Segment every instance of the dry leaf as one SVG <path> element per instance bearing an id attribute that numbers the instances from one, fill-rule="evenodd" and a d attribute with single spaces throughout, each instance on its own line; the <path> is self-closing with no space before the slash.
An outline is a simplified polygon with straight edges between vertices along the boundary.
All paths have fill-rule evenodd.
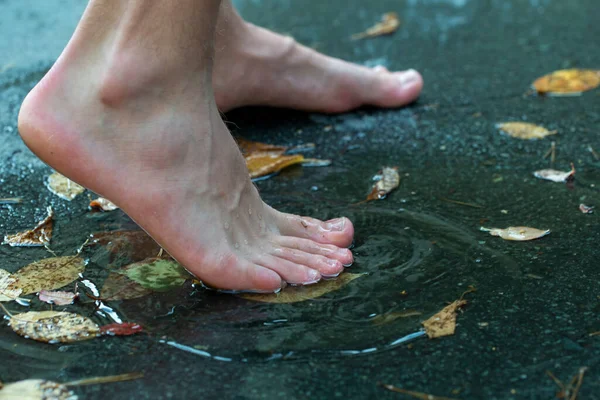
<path id="1" fill-rule="evenodd" d="M 152 290 L 145 288 L 138 283 L 129 279 L 128 277 L 119 273 L 111 272 L 107 278 L 101 291 L 101 298 L 106 301 L 115 300 L 126 300 L 138 298 L 151 294 Z"/>
<path id="2" fill-rule="evenodd" d="M 487 228 L 481 227 L 480 230 L 482 231 L 489 232 L 493 236 L 498 236 L 505 240 L 520 241 L 525 241 L 537 239 L 547 235 L 550 233 L 550 230 L 541 230 L 539 229 L 521 226 L 516 227 L 509 227 L 504 229 L 496 228 Z"/>
<path id="3" fill-rule="evenodd" d="M 80 295 L 77 293 L 62 291 L 53 291 L 41 290 L 38 296 L 39 300 L 50 304 L 54 304 L 60 306 L 73 304 L 74 300 Z"/>
<path id="4" fill-rule="evenodd" d="M 12 286 L 17 280 L 8 272 L 0 268 L 0 302 L 16 300 L 22 293 L 22 289 L 18 288 L 13 288 Z"/>
<path id="5" fill-rule="evenodd" d="M 100 329 L 101 333 L 104 334 L 114 336 L 126 336 L 133 335 L 139 333 L 143 331 L 143 327 L 139 324 L 135 323 L 130 323 L 117 323 L 101 326 Z"/>
<path id="6" fill-rule="evenodd" d="M 565 172 L 559 171 L 552 169 L 547 169 L 535 171 L 533 174 L 536 178 L 562 183 L 572 180 L 575 174 L 575 168 L 573 164 L 571 164 L 571 171 Z"/>
<path id="7" fill-rule="evenodd" d="M 454 334 L 456 325 L 457 310 L 468 303 L 466 300 L 457 300 L 445 307 L 445 308 L 422 323 L 426 331 L 427 336 L 431 339 L 441 337 L 452 335 Z"/>
<path id="8" fill-rule="evenodd" d="M 543 138 L 547 136 L 556 134 L 558 132 L 556 130 L 550 131 L 543 127 L 531 123 L 523 122 L 506 122 L 496 124 L 496 127 L 502 131 L 510 136 L 521 139 L 530 140 L 535 139 L 539 139 Z"/>
<path id="9" fill-rule="evenodd" d="M 73 200 L 76 196 L 84 192 L 85 188 L 78 184 L 70 180 L 56 171 L 47 178 L 46 187 L 54 194 L 61 198 L 69 201 Z"/>
<path id="10" fill-rule="evenodd" d="M 51 207 L 47 207 L 48 216 L 43 220 L 38 223 L 36 227 L 30 230 L 10 235 L 5 235 L 3 244 L 8 244 L 13 247 L 18 246 L 45 246 L 49 244 L 52 236 L 53 224 L 52 219 L 54 214 Z"/>
<path id="11" fill-rule="evenodd" d="M 93 209 L 104 211 L 113 211 L 119 209 L 119 207 L 105 198 L 100 197 L 90 202 L 89 206 Z"/>
<path id="12" fill-rule="evenodd" d="M 65 256 L 63 257 L 53 257 L 37 261 L 22 268 L 12 275 L 17 281 L 10 286 L 10 288 L 17 289 L 22 289 L 22 294 L 28 294 L 40 292 L 42 290 L 52 290 L 64 287 L 78 278 L 80 273 L 84 271 L 85 267 L 85 262 L 81 257 L 75 256 Z"/>
<path id="13" fill-rule="evenodd" d="M 365 38 L 369 38 L 383 35 L 392 34 L 397 30 L 400 25 L 400 21 L 397 13 L 393 12 L 388 12 L 382 16 L 381 21 L 365 31 L 351 36 L 351 40 L 356 40 Z"/>
<path id="14" fill-rule="evenodd" d="M 64 385 L 50 381 L 38 379 L 30 379 L 6 384 L 0 389 L 0 400 L 76 400 L 79 398 Z"/>
<path id="15" fill-rule="evenodd" d="M 273 174 L 282 170 L 283 169 L 293 165 L 302 163 L 304 160 L 304 156 L 300 154 L 290 155 L 266 153 L 253 153 L 245 156 L 246 163 L 251 178 L 256 178 L 267 175 Z"/>
<path id="16" fill-rule="evenodd" d="M 400 178 L 397 167 L 384 167 L 380 173 L 381 174 L 376 175 L 373 179 L 377 181 L 373 187 L 371 192 L 367 198 L 366 202 L 367 201 L 383 199 L 393 190 L 399 186 Z"/>
<path id="17" fill-rule="evenodd" d="M 278 293 L 260 294 L 247 293 L 239 295 L 246 299 L 254 301 L 272 303 L 294 303 L 317 298 L 333 291 L 339 290 L 350 282 L 366 274 L 342 273 L 338 278 L 329 280 L 322 280 L 315 284 L 303 286 L 288 286 Z"/>
<path id="18" fill-rule="evenodd" d="M 564 70 L 558 70 L 537 79 L 532 85 L 538 93 L 553 96 L 569 96 L 578 95 L 585 91 L 593 89 L 600 85 L 600 71 L 596 70 L 576 69 L 568 69 Z"/>
<path id="19" fill-rule="evenodd" d="M 585 205 L 583 203 L 579 205 L 579 209 L 582 213 L 586 214 L 590 214 L 593 213 L 593 207 Z M 1 284 L 0 286 L 1 288 Z"/>
<path id="20" fill-rule="evenodd" d="M 36 312 L 38 311 L 32 311 L 15 315 L 10 318 L 10 323 L 11 329 L 20 335 L 38 341 L 52 343 L 65 343 L 91 339 L 95 338 L 100 332 L 98 325 L 93 322 L 89 319 L 78 314 L 66 312 L 48 311 Z"/>

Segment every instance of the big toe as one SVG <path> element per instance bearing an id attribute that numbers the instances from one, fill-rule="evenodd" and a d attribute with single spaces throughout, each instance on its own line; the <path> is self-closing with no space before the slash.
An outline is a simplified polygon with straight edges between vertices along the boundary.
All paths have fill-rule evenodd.
<path id="1" fill-rule="evenodd" d="M 391 72 L 381 68 L 377 68 L 372 70 L 369 75 L 365 80 L 369 88 L 364 88 L 362 92 L 364 96 L 363 103 L 384 107 L 399 107 L 411 103 L 417 99 L 423 87 L 423 79 L 418 71 L 411 69 L 405 71 Z"/>

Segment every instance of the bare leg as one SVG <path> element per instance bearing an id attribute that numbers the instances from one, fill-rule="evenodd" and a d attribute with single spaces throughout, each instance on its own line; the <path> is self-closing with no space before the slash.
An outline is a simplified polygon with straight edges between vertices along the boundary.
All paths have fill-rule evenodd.
<path id="1" fill-rule="evenodd" d="M 280 213 L 264 203 L 249 179 L 243 158 L 217 112 L 211 83 L 214 35 L 220 0 L 157 1 L 153 0 L 92 0 L 66 49 L 49 72 L 29 94 L 23 104 L 19 116 L 19 129 L 24 141 L 41 159 L 68 177 L 115 202 L 163 246 L 169 253 L 206 283 L 223 289 L 269 291 L 278 290 L 285 282 L 303 284 L 318 281 L 322 276 L 338 274 L 353 258 L 347 247 L 353 238 L 353 225 L 345 218 L 326 222 Z"/>
<path id="2" fill-rule="evenodd" d="M 423 81 L 420 75 L 414 70 L 391 72 L 382 67 L 369 68 L 324 55 L 297 43 L 292 39 L 245 22 L 234 9 L 230 0 L 223 0 L 220 17 L 217 25 L 215 70 L 213 77 L 217 105 L 223 111 L 246 105 L 265 105 L 323 112 L 343 112 L 365 104 L 383 107 L 398 107 L 414 101 L 421 92 Z"/>

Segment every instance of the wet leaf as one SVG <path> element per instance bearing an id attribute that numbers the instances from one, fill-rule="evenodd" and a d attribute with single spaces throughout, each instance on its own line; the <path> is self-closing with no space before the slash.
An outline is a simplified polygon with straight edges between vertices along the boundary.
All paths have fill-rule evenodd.
<path id="1" fill-rule="evenodd" d="M 493 236 L 498 236 L 505 240 L 520 241 L 525 241 L 537 239 L 547 235 L 550 233 L 550 230 L 542 230 L 534 228 L 527 227 L 521 226 L 516 227 L 509 227 L 504 229 L 496 228 L 487 228 L 481 227 L 480 230 L 482 231 L 489 232 Z"/>
<path id="2" fill-rule="evenodd" d="M 304 160 L 304 156 L 300 154 L 291 155 L 264 153 L 253 153 L 246 156 L 245 157 L 248 170 L 251 178 L 256 178 L 267 175 L 273 174 L 282 170 L 283 169 L 293 165 L 302 163 Z"/>
<path id="3" fill-rule="evenodd" d="M 28 294 L 40 292 L 42 290 L 52 290 L 64 287 L 78 278 L 80 273 L 84 271 L 85 267 L 85 262 L 81 257 L 75 256 L 65 256 L 63 257 L 54 257 L 41 260 L 30 264 L 20 269 L 12 275 L 17 281 L 10 286 L 13 289 L 22 289 L 22 294 Z"/>
<path id="4" fill-rule="evenodd" d="M 55 172 L 47 178 L 46 187 L 54 194 L 61 198 L 69 201 L 73 200 L 76 196 L 84 192 L 85 188 L 74 182 L 57 172 Z"/>
<path id="5" fill-rule="evenodd" d="M 48 245 L 52 237 L 53 225 L 52 219 L 54 214 L 52 208 L 48 206 L 47 210 L 48 216 L 43 220 L 39 222 L 35 228 L 15 234 L 5 236 L 3 244 L 8 244 L 13 247 L 20 246 L 44 246 Z"/>
<path id="6" fill-rule="evenodd" d="M 582 204 L 579 205 L 579 209 L 582 213 L 586 214 L 590 214 L 593 213 L 593 208 L 595 207 L 588 206 L 582 203 Z"/>
<path id="7" fill-rule="evenodd" d="M 238 137 L 237 136 L 236 141 L 241 152 L 245 155 L 255 153 L 283 154 L 288 150 L 288 146 L 275 145 L 252 141 Z"/>
<path id="8" fill-rule="evenodd" d="M 383 199 L 392 191 L 398 187 L 400 182 L 400 178 L 397 167 L 384 167 L 380 173 L 373 178 L 373 179 L 378 181 L 374 185 L 371 192 L 368 196 L 366 201 L 377 200 Z"/>
<path id="9" fill-rule="evenodd" d="M 552 169 L 547 169 L 535 171 L 533 174 L 536 178 L 562 183 L 572 180 L 576 172 L 573 164 L 571 164 L 571 171 L 565 172 L 560 171 Z"/>
<path id="10" fill-rule="evenodd" d="M 600 71 L 596 70 L 582 69 L 568 69 L 564 70 L 557 70 L 534 81 L 532 85 L 538 93 L 553 96 L 569 96 L 578 95 L 584 92 L 595 88 L 600 85 Z"/>
<path id="11" fill-rule="evenodd" d="M 446 336 L 453 335 L 455 331 L 456 325 L 457 310 L 468 303 L 466 300 L 457 300 L 445 307 L 445 308 L 422 323 L 426 331 L 427 336 L 431 339 Z"/>
<path id="12" fill-rule="evenodd" d="M 366 38 L 369 38 L 378 36 L 392 34 L 397 30 L 400 25 L 400 21 L 397 13 L 393 12 L 388 12 L 382 16 L 381 21 L 370 28 L 363 32 L 352 35 L 350 39 L 355 40 Z"/>
<path id="13" fill-rule="evenodd" d="M 422 315 L 421 311 L 413 310 L 404 310 L 406 311 L 394 312 L 390 312 L 382 314 L 376 316 L 371 320 L 373 324 L 378 326 L 387 324 L 401 318 L 405 318 Z"/>
<path id="14" fill-rule="evenodd" d="M 119 209 L 119 207 L 105 198 L 100 197 L 96 199 L 91 201 L 89 205 L 92 209 L 103 211 L 113 211 Z"/>
<path id="15" fill-rule="evenodd" d="M 294 303 L 317 298 L 329 293 L 340 289 L 355 279 L 356 279 L 366 274 L 343 273 L 335 279 L 327 280 L 322 280 L 315 284 L 304 286 L 288 286 L 278 293 L 260 294 L 251 294 L 253 293 L 241 294 L 240 296 L 248 300 L 271 303 Z"/>
<path id="16" fill-rule="evenodd" d="M 50 304 L 54 304 L 60 306 L 73 304 L 74 300 L 80 295 L 76 293 L 64 291 L 53 291 L 41 290 L 38 296 L 39 300 Z"/>
<path id="17" fill-rule="evenodd" d="M 100 332 L 103 334 L 115 336 L 126 336 L 133 335 L 139 333 L 143 331 L 143 327 L 136 323 L 132 323 L 126 322 L 128 323 L 117 323 L 106 325 L 100 327 Z"/>
<path id="18" fill-rule="evenodd" d="M 187 279 L 191 279 L 194 277 L 179 264 L 175 261 L 156 258 L 148 258 L 146 260 L 126 266 L 119 272 L 126 276 L 130 279 L 138 283 L 143 287 L 155 291 L 167 291 L 181 286 Z"/>
<path id="19" fill-rule="evenodd" d="M 50 381 L 38 379 L 30 379 L 6 384 L 0 389 L 0 400 L 76 400 L 79 398 L 64 385 Z"/>
<path id="20" fill-rule="evenodd" d="M 160 252 L 161 248 L 147 233 L 141 230 L 125 230 L 121 231 L 99 232 L 92 234 L 90 246 L 98 245 L 104 247 L 110 254 L 110 263 L 116 263 L 122 259 L 135 262 L 156 256 Z"/>
<path id="21" fill-rule="evenodd" d="M 107 278 L 101 291 L 101 298 L 106 301 L 115 300 L 126 300 L 138 298 L 151 294 L 152 290 L 145 288 L 137 282 L 133 281 L 126 276 L 112 271 Z"/>
<path id="22" fill-rule="evenodd" d="M 0 268 L 0 302 L 16 300 L 22 293 L 22 289 L 18 288 L 13 288 L 12 285 L 16 283 L 17 279 L 16 279 L 8 272 Z"/>
<path id="23" fill-rule="evenodd" d="M 505 133 L 512 137 L 520 139 L 528 140 L 539 139 L 543 138 L 547 136 L 556 134 L 557 130 L 551 131 L 541 126 L 530 123 L 524 122 L 506 122 L 496 124 L 496 127 Z"/>
<path id="24" fill-rule="evenodd" d="M 10 323 L 11 329 L 20 335 L 38 341 L 52 343 L 65 343 L 91 339 L 95 338 L 100 332 L 98 325 L 87 318 L 77 314 L 68 312 L 46 311 L 31 311 L 24 313 L 15 315 L 10 318 Z"/>

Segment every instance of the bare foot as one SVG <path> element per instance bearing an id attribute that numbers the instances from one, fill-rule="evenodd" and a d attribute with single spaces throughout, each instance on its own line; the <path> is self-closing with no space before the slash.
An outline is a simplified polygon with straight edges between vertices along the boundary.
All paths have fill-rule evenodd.
<path id="1" fill-rule="evenodd" d="M 208 285 L 224 289 L 244 291 L 277 291 L 286 283 L 307 284 L 341 273 L 344 265 L 352 264 L 352 254 L 347 248 L 353 239 L 353 226 L 346 217 L 325 222 L 310 218 L 281 213 L 266 205 L 249 179 L 244 160 L 219 115 L 211 89 L 210 48 L 200 54 L 195 50 L 200 42 L 184 43 L 193 40 L 211 40 L 210 28 L 191 33 L 186 29 L 170 29 L 171 26 L 197 26 L 185 18 L 207 18 L 206 8 L 219 2 L 198 2 L 194 0 L 173 2 L 103 0 L 91 2 L 75 34 L 58 61 L 24 101 L 19 116 L 19 130 L 24 141 L 42 160 L 68 177 L 116 203 L 176 259 Z M 166 13 L 169 23 L 160 20 Z M 161 25 L 170 28 L 159 32 Z"/>
<path id="2" fill-rule="evenodd" d="M 369 68 L 324 55 L 295 42 L 292 38 L 283 36 L 243 21 L 232 7 L 230 2 L 223 2 L 216 33 L 216 55 L 213 82 L 217 104 L 222 112 L 246 105 L 263 105 L 329 113 L 344 112 L 363 105 L 372 105 L 382 107 L 399 107 L 414 101 L 420 94 L 423 84 L 422 76 L 414 70 L 391 72 L 382 67 Z"/>

